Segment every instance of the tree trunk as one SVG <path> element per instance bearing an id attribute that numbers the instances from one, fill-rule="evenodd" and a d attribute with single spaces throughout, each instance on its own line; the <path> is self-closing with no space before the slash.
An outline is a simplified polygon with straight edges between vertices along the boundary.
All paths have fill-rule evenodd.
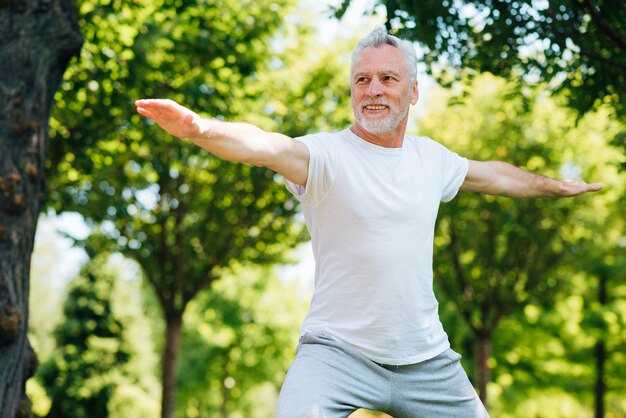
<path id="1" fill-rule="evenodd" d="M 594 418 L 603 418 L 605 415 L 605 397 L 606 391 L 605 372 L 604 368 L 606 360 L 606 348 L 604 340 L 601 338 L 597 343 L 595 347 L 596 380 L 594 390 Z M 602 306 L 606 305 L 607 301 L 607 285 L 608 275 L 603 271 L 601 271 L 598 277 L 598 291 L 599 301 Z"/>
<path id="2" fill-rule="evenodd" d="M 177 363 L 180 345 L 180 341 L 182 326 L 182 313 L 166 314 L 166 333 L 165 350 L 163 356 L 162 397 L 162 410 L 161 414 L 162 418 L 173 418 L 175 410 L 175 399 L 176 381 Z"/>
<path id="3" fill-rule="evenodd" d="M 221 418 L 229 418 L 228 403 L 230 392 L 230 390 L 227 385 L 228 384 L 227 380 L 229 376 L 228 369 L 228 354 L 230 350 L 228 350 L 224 360 L 222 377 L 221 380 L 221 389 L 222 395 L 220 407 L 220 412 Z"/>
<path id="4" fill-rule="evenodd" d="M 491 332 L 477 332 L 476 339 L 476 374 L 478 394 L 486 409 L 488 409 L 487 388 L 488 383 L 491 381 L 491 371 L 488 365 L 488 361 L 491 357 L 492 345 L 492 341 Z"/>
<path id="5" fill-rule="evenodd" d="M 72 0 L 0 0 L 0 387 L 0 418 L 12 418 L 29 414 L 29 405 L 24 396 L 24 383 L 34 371 L 36 361 L 27 339 L 29 279 L 30 264 L 36 226 L 44 188 L 44 169 L 47 141 L 48 121 L 55 93 L 71 57 L 79 53 L 82 41 Z M 21 409 L 17 415 L 18 403 Z"/>
<path id="6" fill-rule="evenodd" d="M 606 350 L 605 345 L 602 341 L 597 343 L 595 347 L 596 367 L 596 379 L 594 391 L 594 418 L 604 418 L 605 414 L 605 409 L 604 400 L 606 389 L 604 366 L 606 359 Z"/>

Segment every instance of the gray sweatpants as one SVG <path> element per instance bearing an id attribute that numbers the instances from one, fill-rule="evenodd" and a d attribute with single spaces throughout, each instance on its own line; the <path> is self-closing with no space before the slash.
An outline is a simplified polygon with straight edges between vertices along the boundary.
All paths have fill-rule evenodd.
<path id="1" fill-rule="evenodd" d="M 402 366 L 381 365 L 370 360 L 357 351 L 328 335 L 307 333 L 301 337 L 296 356 L 286 376 L 278 401 L 276 418 L 345 418 L 359 407 L 384 412 L 396 418 L 462 418 L 489 417 L 460 363 L 461 356 L 450 349 L 431 359 L 419 363 Z"/>

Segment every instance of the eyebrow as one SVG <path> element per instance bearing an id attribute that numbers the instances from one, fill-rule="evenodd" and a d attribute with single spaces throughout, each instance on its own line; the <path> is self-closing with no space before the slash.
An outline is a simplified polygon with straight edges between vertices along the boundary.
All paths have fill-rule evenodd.
<path id="1" fill-rule="evenodd" d="M 380 76 L 391 75 L 398 77 L 400 77 L 401 73 L 393 70 L 381 70 L 383 71 L 378 71 L 376 74 Z M 369 72 L 359 72 L 354 74 L 353 78 L 357 78 L 363 76 L 369 76 L 372 74 Z"/>

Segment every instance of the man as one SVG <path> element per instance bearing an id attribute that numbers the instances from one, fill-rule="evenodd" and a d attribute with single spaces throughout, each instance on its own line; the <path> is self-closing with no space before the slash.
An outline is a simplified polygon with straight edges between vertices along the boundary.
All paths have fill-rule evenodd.
<path id="1" fill-rule="evenodd" d="M 303 324 L 297 355 L 287 375 L 279 398 L 277 418 L 345 417 L 359 407 L 386 412 L 395 418 L 426 417 L 486 417 L 486 412 L 460 364 L 460 356 L 452 350 L 440 321 L 432 284 L 432 262 L 434 227 L 440 201 L 450 201 L 459 190 L 513 197 L 570 196 L 601 189 L 601 185 L 569 180 L 557 180 L 535 175 L 501 162 L 468 161 L 428 138 L 405 136 L 409 107 L 418 101 L 417 60 L 412 44 L 389 35 L 379 27 L 359 42 L 352 55 L 351 88 L 355 125 L 340 132 L 309 135 L 296 140 L 243 123 L 232 123 L 204 118 L 169 100 L 137 100 L 137 110 L 177 137 L 187 138 L 215 155 L 228 160 L 267 167 L 283 175 L 289 188 L 301 201 L 316 260 L 315 291 L 309 312 Z"/>

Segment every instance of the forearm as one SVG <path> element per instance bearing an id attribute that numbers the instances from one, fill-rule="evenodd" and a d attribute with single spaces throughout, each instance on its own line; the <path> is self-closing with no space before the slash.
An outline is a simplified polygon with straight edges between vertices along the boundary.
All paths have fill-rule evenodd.
<path id="1" fill-rule="evenodd" d="M 200 118 L 197 122 L 199 130 L 196 135 L 188 137 L 192 142 L 220 158 L 230 161 L 251 164 L 259 166 L 268 166 L 277 156 L 280 139 L 290 139 L 285 136 L 279 134 L 267 132 L 251 124 L 236 122 L 225 122 L 213 119 Z"/>
<path id="2" fill-rule="evenodd" d="M 266 167 L 282 175 L 289 180 L 300 185 L 305 185 L 308 174 L 309 152 L 305 145 L 284 135 L 277 133 L 268 132 L 248 123 L 230 122 L 204 118 L 187 108 L 171 100 L 163 99 L 142 99 L 135 102 L 138 113 L 153 120 L 163 129 L 172 135 L 189 140 L 220 158 L 230 161 Z"/>
<path id="3" fill-rule="evenodd" d="M 499 179 L 498 184 L 498 190 L 493 194 L 515 198 L 546 197 L 557 197 L 562 196 L 563 191 L 562 182 L 563 181 L 528 172 L 505 162 L 493 161 L 490 164 L 495 172 L 495 176 Z"/>
<path id="4" fill-rule="evenodd" d="M 481 192 L 493 195 L 517 198 L 544 197 L 568 197 L 587 192 L 600 190 L 602 185 L 598 183 L 588 184 L 580 180 L 559 180 L 531 173 L 504 162 L 496 161 L 479 162 L 470 160 L 469 172 L 460 190 Z"/>
<path id="5" fill-rule="evenodd" d="M 246 123 L 224 122 L 219 120 L 204 118 L 187 108 L 171 100 L 163 99 L 136 100 L 137 111 L 142 115 L 152 119 L 162 128 L 169 133 L 180 138 L 186 138 L 219 157 L 230 161 L 268 166 L 276 156 L 280 149 L 288 146 L 290 138 L 280 134 L 267 132 L 255 126 Z"/>

